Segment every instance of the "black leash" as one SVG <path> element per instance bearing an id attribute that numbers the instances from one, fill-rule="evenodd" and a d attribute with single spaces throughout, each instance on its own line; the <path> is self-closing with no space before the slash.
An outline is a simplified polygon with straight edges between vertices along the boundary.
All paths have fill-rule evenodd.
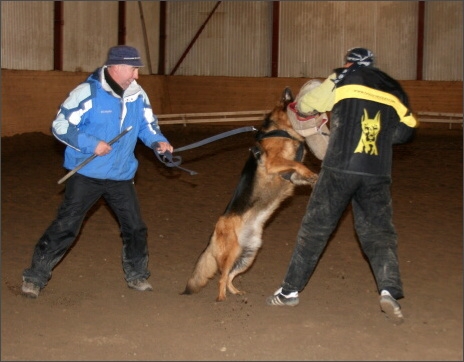
<path id="1" fill-rule="evenodd" d="M 194 148 L 199 147 L 211 142 L 224 138 L 237 134 L 245 132 L 256 131 L 257 129 L 252 126 L 246 126 L 248 127 L 243 127 L 222 133 L 188 145 L 176 149 L 172 152 L 179 152 Z M 187 172 L 191 175 L 196 175 L 197 172 L 180 167 L 182 160 L 182 156 L 173 156 L 171 152 L 167 151 L 161 154 L 156 151 L 157 147 L 157 143 L 153 146 L 154 152 L 159 161 L 164 164 L 168 167 L 175 167 Z"/>
<path id="2" fill-rule="evenodd" d="M 222 133 L 219 134 L 205 139 L 186 146 L 181 147 L 174 150 L 174 152 L 179 152 L 198 147 L 211 142 L 224 138 L 240 133 L 252 131 L 256 131 L 257 129 L 252 126 L 246 126 L 248 127 L 243 127 Z"/>

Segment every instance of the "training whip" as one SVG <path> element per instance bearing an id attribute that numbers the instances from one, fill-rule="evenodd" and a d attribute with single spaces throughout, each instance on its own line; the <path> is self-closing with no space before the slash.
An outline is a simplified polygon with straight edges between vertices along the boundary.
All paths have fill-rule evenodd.
<path id="1" fill-rule="evenodd" d="M 62 178 L 58 181 L 58 184 L 61 184 L 83 167 L 86 165 L 95 158 L 98 156 L 95 153 L 80 164 L 75 168 L 69 172 Z M 108 142 L 109 146 L 113 144 L 132 129 L 132 126 L 130 126 L 127 128 L 114 138 Z"/>

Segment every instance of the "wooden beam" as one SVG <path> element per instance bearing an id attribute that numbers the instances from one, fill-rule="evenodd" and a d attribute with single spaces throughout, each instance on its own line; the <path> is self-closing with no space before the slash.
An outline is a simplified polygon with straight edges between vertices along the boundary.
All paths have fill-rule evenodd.
<path id="1" fill-rule="evenodd" d="M 118 45 L 125 45 L 126 29 L 126 2 L 124 1 L 119 1 L 118 4 Z"/>
<path id="2" fill-rule="evenodd" d="M 165 75 L 165 70 L 166 48 L 166 27 L 167 5 L 167 1 L 159 1 L 159 15 L 159 47 L 158 70 L 158 75 Z"/>
<path id="3" fill-rule="evenodd" d="M 271 77 L 278 77 L 279 55 L 279 45 L 280 23 L 280 1 L 273 1 L 272 6 L 272 55 L 271 64 L 272 62 L 271 69 Z"/>
<path id="4" fill-rule="evenodd" d="M 425 6 L 425 1 L 419 1 L 418 8 L 418 30 L 417 51 L 417 55 L 416 76 L 416 80 L 423 80 L 423 69 L 424 37 L 424 28 Z"/>
<path id="5" fill-rule="evenodd" d="M 64 23 L 63 10 L 63 1 L 55 1 L 54 4 L 54 66 L 53 70 L 63 71 L 63 27 Z"/>

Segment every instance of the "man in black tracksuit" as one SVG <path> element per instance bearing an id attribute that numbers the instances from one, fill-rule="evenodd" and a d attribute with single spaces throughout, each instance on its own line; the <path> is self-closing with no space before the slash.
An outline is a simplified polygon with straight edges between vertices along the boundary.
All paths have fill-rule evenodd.
<path id="1" fill-rule="evenodd" d="M 306 285 L 329 239 L 350 201 L 354 216 L 354 225 L 363 251 L 368 259 L 375 277 L 380 297 L 381 310 L 396 323 L 404 319 L 397 299 L 404 297 L 397 256 L 397 236 L 392 220 L 392 203 L 390 191 L 391 179 L 392 145 L 409 141 L 419 123 L 410 111 L 408 98 L 399 83 L 373 65 L 374 56 L 370 50 L 362 48 L 354 48 L 347 51 L 345 67 L 337 69 L 317 88 L 303 96 L 293 108 L 302 115 L 331 111 L 330 126 L 330 139 L 317 184 L 313 190 L 297 236 L 295 248 L 285 277 L 279 289 L 267 301 L 267 305 L 298 305 L 298 294 Z"/>

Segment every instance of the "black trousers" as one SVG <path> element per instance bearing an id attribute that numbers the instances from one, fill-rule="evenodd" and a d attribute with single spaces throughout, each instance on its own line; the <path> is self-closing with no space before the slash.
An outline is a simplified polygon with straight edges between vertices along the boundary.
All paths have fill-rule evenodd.
<path id="1" fill-rule="evenodd" d="M 35 246 L 31 267 L 23 271 L 23 279 L 36 284 L 43 288 L 51 277 L 52 270 L 63 257 L 75 240 L 80 230 L 85 217 L 90 208 L 102 197 L 103 197 L 116 216 L 120 225 L 123 245 L 122 250 L 122 265 L 126 281 L 142 278 L 148 278 L 150 274 L 147 268 L 148 264 L 147 228 L 142 218 L 133 180 L 123 181 L 101 180 L 86 177 L 76 173 L 68 180 L 66 185 L 64 199 L 58 210 L 57 217 L 46 230 Z"/>
<path id="2" fill-rule="evenodd" d="M 361 247 L 369 262 L 376 281 L 378 290 L 387 290 L 397 299 L 404 297 L 397 254 L 397 235 L 392 220 L 392 203 L 390 189 L 392 178 L 361 175 L 345 173 L 323 168 L 320 173 L 318 181 L 312 193 L 298 233 L 296 243 L 287 273 L 281 286 L 284 293 L 302 290 L 308 282 L 329 239 L 350 201 L 354 217 L 354 225 Z"/>

